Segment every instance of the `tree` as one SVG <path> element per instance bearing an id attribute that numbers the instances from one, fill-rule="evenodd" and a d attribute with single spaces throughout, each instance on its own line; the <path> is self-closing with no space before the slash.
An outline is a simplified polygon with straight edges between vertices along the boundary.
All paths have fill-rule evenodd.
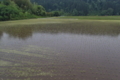
<path id="1" fill-rule="evenodd" d="M 73 16 L 78 16 L 79 14 L 79 12 L 75 9 L 73 9 L 73 13 L 72 11 Z"/>
<path id="2" fill-rule="evenodd" d="M 6 20 L 10 20 L 19 19 L 34 18 L 38 16 L 46 16 L 46 11 L 44 7 L 40 5 L 36 4 L 32 4 L 30 0 L 4 0 L 2 1 L 0 0 L 0 21 L 3 20 L 1 21 Z"/>
<path id="3" fill-rule="evenodd" d="M 53 16 L 60 16 L 60 12 L 58 11 L 54 11 L 53 14 Z"/>
<path id="4" fill-rule="evenodd" d="M 104 15 L 102 16 L 107 15 L 112 15 L 113 13 L 113 9 L 111 8 L 106 9 L 108 10 L 103 10 L 101 13 L 101 15 Z"/>
<path id="5" fill-rule="evenodd" d="M 21 8 L 24 10 L 28 10 L 32 8 L 32 4 L 30 0 L 11 0 L 13 1 Z"/>
<path id="6" fill-rule="evenodd" d="M 45 16 L 46 15 L 46 11 L 44 7 L 40 5 L 38 5 L 35 3 L 34 2 L 32 9 L 31 10 L 33 14 L 40 16 Z"/>
<path id="7" fill-rule="evenodd" d="M 113 9 L 112 8 L 108 8 L 107 13 L 105 14 L 109 15 L 113 15 Z"/>
<path id="8" fill-rule="evenodd" d="M 56 11 L 56 10 L 58 11 L 62 9 L 64 12 L 63 14 L 66 14 L 67 13 L 71 15 L 102 15 L 100 14 L 104 15 L 102 14 L 107 15 L 117 15 L 115 14 L 119 15 L 120 13 L 120 0 L 32 0 L 30 1 L 35 2 L 45 7 L 46 11 Z"/>
<path id="9" fill-rule="evenodd" d="M 10 5 L 11 0 L 3 0 L 3 4 L 6 5 Z"/>
<path id="10" fill-rule="evenodd" d="M 4 20 L 3 19 L 2 15 L 1 17 L 0 15 L 0 21 Z"/>
<path id="11" fill-rule="evenodd" d="M 1 17 L 2 15 L 1 20 L 9 20 L 13 18 L 14 18 L 19 15 L 19 11 L 16 7 L 9 5 L 8 6 L 1 4 L 0 7 L 0 15 Z"/>

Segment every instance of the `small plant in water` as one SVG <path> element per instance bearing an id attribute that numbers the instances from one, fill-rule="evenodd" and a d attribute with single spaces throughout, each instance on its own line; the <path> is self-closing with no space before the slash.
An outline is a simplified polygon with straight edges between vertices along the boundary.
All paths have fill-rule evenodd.
<path id="1" fill-rule="evenodd" d="M 86 71 L 84 70 L 79 71 L 82 73 L 86 73 Z"/>

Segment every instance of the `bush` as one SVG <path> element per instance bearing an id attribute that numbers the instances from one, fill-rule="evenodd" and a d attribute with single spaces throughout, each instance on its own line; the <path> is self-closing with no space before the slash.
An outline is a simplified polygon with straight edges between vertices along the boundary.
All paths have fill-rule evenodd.
<path id="1" fill-rule="evenodd" d="M 54 11 L 53 14 L 53 16 L 60 16 L 60 12 L 58 11 Z"/>

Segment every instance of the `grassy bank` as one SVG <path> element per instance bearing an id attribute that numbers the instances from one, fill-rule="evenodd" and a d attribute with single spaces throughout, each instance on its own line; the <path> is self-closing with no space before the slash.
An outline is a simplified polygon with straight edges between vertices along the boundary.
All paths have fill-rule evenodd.
<path id="1" fill-rule="evenodd" d="M 10 26 L 23 25 L 28 25 L 41 24 L 46 24 L 55 23 L 59 23 L 72 22 L 76 20 L 72 19 L 58 19 L 54 17 L 55 18 L 44 18 L 30 19 L 21 20 L 7 21 L 2 21 L 0 22 L 0 26 Z"/>
<path id="2" fill-rule="evenodd" d="M 120 16 L 64 16 L 59 18 L 62 18 L 67 19 L 65 18 L 70 19 L 74 19 L 87 20 L 120 20 Z"/>
<path id="3" fill-rule="evenodd" d="M 64 23 L 79 22 L 86 22 L 86 24 L 92 22 L 92 23 L 95 22 L 104 22 L 110 24 L 108 23 L 112 24 L 110 23 L 120 24 L 120 16 L 65 16 L 61 17 L 54 17 L 44 18 L 30 19 L 21 20 L 7 21 L 1 21 L 0 23 L 0 27 L 5 26 L 10 26 L 25 25 L 34 25 L 39 24 L 37 25 L 42 24 L 50 24 L 53 23 L 51 24 L 56 23 Z"/>

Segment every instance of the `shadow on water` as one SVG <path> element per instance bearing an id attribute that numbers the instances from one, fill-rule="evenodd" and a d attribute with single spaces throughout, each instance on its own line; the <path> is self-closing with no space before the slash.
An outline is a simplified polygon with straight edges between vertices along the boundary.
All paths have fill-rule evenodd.
<path id="1" fill-rule="evenodd" d="M 101 35 L 105 36 L 103 35 L 114 36 L 118 36 L 120 33 L 120 25 L 103 23 L 96 23 L 96 24 L 92 22 L 91 23 L 89 22 L 90 23 L 85 24 L 87 23 L 74 23 L 58 24 L 60 23 L 54 24 L 47 24 L 33 25 L 23 26 L 7 27 L 1 27 L 0 35 L 1 37 L 4 32 L 8 34 L 10 38 L 11 37 L 23 39 L 25 39 L 31 37 L 33 33 L 37 32 L 38 33 L 49 33 L 53 34 L 62 33 L 79 34 L 92 35 Z"/>

